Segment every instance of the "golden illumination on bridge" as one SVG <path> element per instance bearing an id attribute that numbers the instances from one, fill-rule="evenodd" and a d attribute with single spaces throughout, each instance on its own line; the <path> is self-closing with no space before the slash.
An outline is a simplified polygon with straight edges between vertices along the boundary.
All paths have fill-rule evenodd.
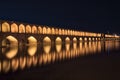
<path id="1" fill-rule="evenodd" d="M 120 36 L 119 36 L 115 34 L 113 35 L 107 34 L 101 35 L 104 33 L 95 33 L 91 32 L 77 31 L 68 29 L 56 28 L 47 26 L 33 25 L 33 24 L 19 23 L 15 22 L 11 21 L 13 22 L 7 21 L 9 22 L 5 21 L 1 21 L 0 24 L 0 32 L 3 33 L 8 33 L 8 34 L 10 33 L 15 34 L 13 33 L 18 33 L 22 34 L 20 33 L 27 34 L 32 34 L 43 35 L 41 34 L 46 35 L 44 34 L 49 35 L 47 34 L 52 35 L 57 35 L 57 37 L 62 36 L 67 36 L 65 37 L 70 39 L 70 41 L 74 39 L 69 38 L 71 37 L 69 36 L 78 37 L 80 38 L 76 40 L 83 41 L 92 41 L 105 40 L 109 40 L 107 39 L 111 40 L 120 39 Z M 14 36 L 10 35 L 9 35 L 5 38 L 7 39 L 11 42 L 19 42 Z M 31 43 L 31 41 L 38 42 L 38 40 L 34 37 L 36 36 L 32 36 L 28 38 L 28 42 Z M 49 39 L 49 36 L 45 36 L 48 37 Z"/>
<path id="2" fill-rule="evenodd" d="M 90 36 L 94 37 L 92 36 L 96 37 L 100 37 L 101 35 L 101 33 L 97 33 L 89 32 L 78 31 L 66 29 L 62 29 L 56 28 L 45 26 L 39 26 L 31 25 L 27 24 L 29 25 L 19 24 L 13 23 L 3 22 L 0 27 L 1 32 L 5 32 L 18 33 L 26 33 L 41 34 L 53 34 L 62 35 L 66 35 L 81 36 Z"/>

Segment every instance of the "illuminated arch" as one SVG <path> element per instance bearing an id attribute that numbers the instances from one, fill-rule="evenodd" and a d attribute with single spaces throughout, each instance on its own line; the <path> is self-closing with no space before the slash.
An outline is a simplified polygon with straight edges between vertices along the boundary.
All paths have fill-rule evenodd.
<path id="1" fill-rule="evenodd" d="M 38 33 L 42 34 L 43 33 L 42 28 L 40 25 L 38 28 Z"/>
<path id="2" fill-rule="evenodd" d="M 65 40 L 66 43 L 69 43 L 70 42 L 70 38 L 68 37 L 66 37 Z"/>
<path id="3" fill-rule="evenodd" d="M 52 34 L 55 34 L 55 30 L 56 29 L 52 28 Z"/>
<path id="4" fill-rule="evenodd" d="M 22 24 L 20 24 L 19 27 L 19 33 L 25 33 L 25 26 Z"/>
<path id="5" fill-rule="evenodd" d="M 66 31 L 65 29 L 64 34 L 67 35 L 67 30 Z"/>
<path id="6" fill-rule="evenodd" d="M 70 30 L 68 30 L 68 35 L 70 35 Z"/>
<path id="7" fill-rule="evenodd" d="M 5 23 L 2 23 L 2 32 L 10 32 L 10 26 L 7 22 L 3 22 Z"/>
<path id="8" fill-rule="evenodd" d="M 43 43 L 51 43 L 51 40 L 48 36 L 43 39 Z"/>
<path id="9" fill-rule="evenodd" d="M 18 32 L 18 28 L 17 24 L 13 23 L 11 26 L 11 32 L 15 33 Z"/>
<path id="10" fill-rule="evenodd" d="M 47 32 L 46 27 L 43 27 L 43 34 L 46 34 Z"/>
<path id="11" fill-rule="evenodd" d="M 26 27 L 26 33 L 31 33 L 31 27 L 32 26 L 28 25 Z"/>
<path id="12" fill-rule="evenodd" d="M 43 40 L 43 44 L 44 52 L 48 54 L 50 52 L 51 48 L 51 39 L 49 37 L 45 37 Z"/>
<path id="13" fill-rule="evenodd" d="M 89 38 L 89 41 L 91 41 L 91 38 Z"/>
<path id="14" fill-rule="evenodd" d="M 92 38 L 93 42 L 95 39 L 96 38 Z"/>
<path id="15" fill-rule="evenodd" d="M 34 26 L 32 28 L 32 33 L 37 33 L 37 28 L 38 27 Z"/>
<path id="16" fill-rule="evenodd" d="M 77 42 L 77 40 L 75 36 L 73 39 L 73 42 Z"/>
<path id="17" fill-rule="evenodd" d="M 15 37 L 11 36 L 7 36 L 2 42 L 2 46 L 6 46 L 6 41 L 9 41 L 10 45 L 18 45 L 18 41 Z"/>
<path id="18" fill-rule="evenodd" d="M 63 34 L 62 33 L 61 29 L 59 29 L 59 35 Z"/>
<path id="19" fill-rule="evenodd" d="M 6 52 L 6 50 L 2 49 L 2 53 L 4 54 L 5 53 L 5 56 L 10 59 L 13 58 L 17 53 L 18 52 L 18 40 L 15 37 L 12 36 L 8 36 L 2 41 L 2 46 L 8 46 L 7 44 L 8 44 L 8 42 L 9 42 L 9 50 Z M 7 42 L 7 41 L 9 41 Z"/>
<path id="20" fill-rule="evenodd" d="M 56 45 L 56 51 L 59 52 L 61 51 L 62 45 L 62 39 L 59 37 L 57 37 L 55 41 Z"/>
<path id="21" fill-rule="evenodd" d="M 33 36 L 29 36 L 31 37 L 28 37 L 28 40 L 29 44 L 37 43 L 36 37 L 35 39 Z"/>
<path id="22" fill-rule="evenodd" d="M 58 34 L 59 33 L 57 27 L 55 30 L 55 34 Z"/>
<path id="23" fill-rule="evenodd" d="M 64 35 L 64 29 L 62 29 L 62 35 Z"/>
<path id="24" fill-rule="evenodd" d="M 82 41 L 82 37 L 80 37 L 79 40 Z"/>
<path id="25" fill-rule="evenodd" d="M 59 37 L 57 37 L 55 41 L 57 43 L 62 43 L 62 39 Z"/>
<path id="26" fill-rule="evenodd" d="M 51 34 L 51 30 L 48 26 L 47 30 L 47 34 Z"/>
<path id="27" fill-rule="evenodd" d="M 85 36 L 84 41 L 87 41 L 87 38 Z"/>

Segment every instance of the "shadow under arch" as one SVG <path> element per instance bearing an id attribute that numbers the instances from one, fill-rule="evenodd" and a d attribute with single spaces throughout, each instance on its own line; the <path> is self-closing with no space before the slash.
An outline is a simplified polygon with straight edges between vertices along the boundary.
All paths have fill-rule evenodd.
<path id="1" fill-rule="evenodd" d="M 51 40 L 47 35 L 43 40 L 43 46 L 44 52 L 48 54 L 50 52 L 51 48 Z"/>

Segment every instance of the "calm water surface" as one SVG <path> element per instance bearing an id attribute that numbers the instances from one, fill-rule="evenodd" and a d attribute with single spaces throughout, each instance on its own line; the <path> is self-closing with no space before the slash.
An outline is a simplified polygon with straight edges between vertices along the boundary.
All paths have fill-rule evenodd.
<path id="1" fill-rule="evenodd" d="M 118 41 L 96 41 L 92 42 L 80 42 L 78 43 L 74 42 L 73 44 L 69 43 L 59 43 L 51 44 L 53 43 L 45 44 L 46 43 L 40 44 L 33 44 L 23 45 L 19 44 L 19 46 L 17 45 L 9 45 L 6 47 L 2 47 L 0 50 L 0 80 L 8 80 L 6 79 L 15 80 L 28 80 L 26 79 L 33 80 L 78 80 L 82 79 L 83 80 L 115 80 L 119 78 L 120 72 L 120 42 Z"/>

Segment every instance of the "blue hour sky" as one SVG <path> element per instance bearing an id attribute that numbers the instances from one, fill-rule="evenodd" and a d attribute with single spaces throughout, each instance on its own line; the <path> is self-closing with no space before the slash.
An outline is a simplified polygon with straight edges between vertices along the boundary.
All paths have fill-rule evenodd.
<path id="1" fill-rule="evenodd" d="M 101 1 L 89 0 L 42 0 L 31 0 L 27 1 L 23 0 L 18 1 L 18 0 L 13 1 L 9 0 L 8 1 L 2 0 L 0 2 L 0 19 L 16 21 L 29 23 L 43 25 L 53 26 L 63 28 L 67 28 L 77 30 L 89 31 L 96 32 L 102 32 L 107 33 L 107 32 L 111 33 L 115 33 L 119 34 L 120 33 L 119 29 L 120 25 L 120 3 L 118 2 L 106 0 Z"/>

